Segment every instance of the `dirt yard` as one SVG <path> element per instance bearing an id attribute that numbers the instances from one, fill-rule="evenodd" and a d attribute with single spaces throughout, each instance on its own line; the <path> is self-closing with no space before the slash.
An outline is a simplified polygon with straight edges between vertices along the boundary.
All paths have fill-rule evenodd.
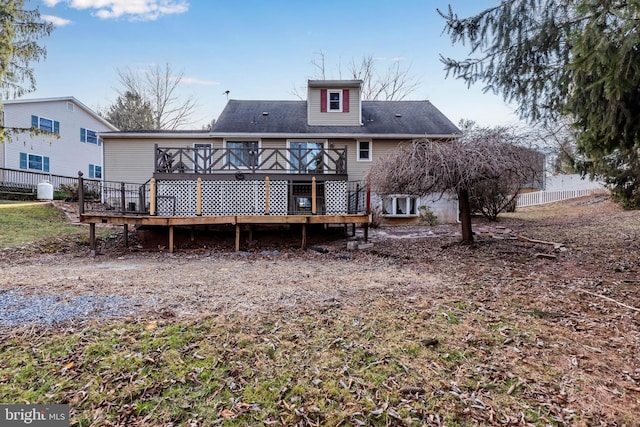
<path id="1" fill-rule="evenodd" d="M 347 251 L 345 237 L 317 244 L 326 251 L 296 249 L 291 241 L 262 243 L 258 234 L 255 249 L 237 254 L 230 251 L 234 244 L 222 241 L 212 247 L 182 248 L 173 254 L 135 249 L 123 252 L 121 238 L 107 239 L 97 257 L 91 257 L 86 243 L 64 243 L 57 253 L 40 254 L 38 245 L 2 252 L 0 259 L 0 291 L 19 291 L 27 296 L 64 295 L 60 304 L 79 296 L 94 295 L 125 297 L 119 317 L 150 319 L 182 319 L 232 313 L 255 316 L 279 312 L 307 312 L 335 306 L 364 312 L 390 305 L 428 313 L 446 313 L 495 326 L 504 337 L 505 351 L 491 356 L 494 364 L 531 366 L 530 391 L 533 395 L 546 379 L 541 367 L 563 372 L 561 383 L 545 386 L 545 398 L 560 404 L 569 399 L 576 410 L 595 414 L 592 422 L 607 422 L 606 413 L 614 414 L 616 420 L 627 419 L 640 411 L 640 211 L 623 211 L 602 196 L 525 209 L 503 216 L 497 224 L 478 218 L 475 223 L 476 242 L 472 245 L 459 245 L 458 226 L 380 228 L 371 230 L 372 249 Z M 458 339 L 466 346 L 481 350 L 485 344 L 472 322 Z M 70 324 L 107 321 L 97 313 L 88 313 Z"/>

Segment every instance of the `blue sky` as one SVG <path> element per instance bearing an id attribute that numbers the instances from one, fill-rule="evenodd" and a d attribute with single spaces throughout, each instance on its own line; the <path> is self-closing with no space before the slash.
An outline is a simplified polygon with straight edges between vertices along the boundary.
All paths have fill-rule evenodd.
<path id="1" fill-rule="evenodd" d="M 444 22 L 435 9 L 447 10 L 449 2 L 438 0 L 327 0 L 314 2 L 301 0 L 33 0 L 27 5 L 39 7 L 41 15 L 56 24 L 55 31 L 42 41 L 47 49 L 47 58 L 34 65 L 37 89 L 24 98 L 74 96 L 93 109 L 106 109 L 117 97 L 117 69 L 143 70 L 154 64 L 170 64 L 175 70 L 184 72 L 181 96 L 194 96 L 198 105 L 191 128 L 197 128 L 219 115 L 228 99 L 223 93 L 228 90 L 230 99 L 298 99 L 293 93 L 294 88 L 302 89 L 309 78 L 315 78 L 315 69 L 311 62 L 323 51 L 326 60 L 327 78 L 339 78 L 338 66 L 370 55 L 376 58 L 377 69 L 384 70 L 397 61 L 421 82 L 418 87 L 407 99 L 428 99 L 456 124 L 461 118 L 474 120 L 482 125 L 498 125 L 516 122 L 513 109 L 492 93 L 484 94 L 479 86 L 468 89 L 464 82 L 450 77 L 446 79 L 439 55 L 461 58 L 467 53 L 463 46 L 452 46 L 448 36 L 442 33 Z M 494 5 L 497 1 L 451 0 L 454 11 L 464 17 Z"/>

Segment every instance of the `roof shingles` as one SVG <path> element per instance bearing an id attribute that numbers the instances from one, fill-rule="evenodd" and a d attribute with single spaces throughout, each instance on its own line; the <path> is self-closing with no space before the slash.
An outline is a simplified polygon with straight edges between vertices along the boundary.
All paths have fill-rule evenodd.
<path id="1" fill-rule="evenodd" d="M 307 124 L 307 101 L 258 101 L 230 100 L 213 127 L 213 133 L 224 134 L 240 133 L 273 134 L 294 134 L 369 135 L 383 135 L 448 136 L 460 134 L 460 130 L 443 114 L 428 101 L 362 101 L 362 126 L 311 126 Z"/>

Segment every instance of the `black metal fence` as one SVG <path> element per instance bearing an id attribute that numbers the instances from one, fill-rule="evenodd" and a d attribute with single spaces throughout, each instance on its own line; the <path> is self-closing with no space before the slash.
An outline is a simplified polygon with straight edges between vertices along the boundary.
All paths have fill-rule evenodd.
<path id="1" fill-rule="evenodd" d="M 149 199 L 150 201 L 150 189 L 149 182 L 141 184 L 107 181 L 97 181 L 85 180 L 81 178 L 83 191 L 79 193 L 81 205 L 81 213 L 88 212 L 107 212 L 123 214 L 149 214 L 150 210 Z"/>
<path id="2" fill-rule="evenodd" d="M 3 168 L 0 168 L 0 185 L 8 187 L 14 186 L 20 188 L 30 188 L 36 190 L 38 184 L 46 181 L 52 184 L 54 191 L 64 191 L 65 189 L 75 189 L 78 184 L 78 177 L 71 177 L 40 172 L 36 172 Z M 85 183 L 99 183 L 101 180 L 85 179 Z"/>

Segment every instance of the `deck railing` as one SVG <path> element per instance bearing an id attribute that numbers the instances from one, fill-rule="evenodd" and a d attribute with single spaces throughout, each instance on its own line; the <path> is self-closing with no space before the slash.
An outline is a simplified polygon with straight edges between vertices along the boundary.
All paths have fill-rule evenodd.
<path id="1" fill-rule="evenodd" d="M 111 213 L 133 215 L 148 215 L 181 217 L 190 216 L 242 215 L 323 215 L 364 214 L 369 212 L 370 197 L 366 183 L 356 181 L 336 181 L 316 182 L 314 178 L 309 182 L 256 180 L 239 182 L 227 180 L 207 181 L 199 179 L 191 181 L 179 180 L 173 181 L 152 179 L 141 185 L 129 183 L 104 181 L 96 183 L 84 181 L 80 195 L 81 213 Z"/>
<path id="2" fill-rule="evenodd" d="M 78 191 L 80 207 L 80 213 L 89 212 L 106 212 L 124 214 L 149 214 L 150 210 L 149 199 L 150 201 L 150 185 L 148 180 L 146 184 L 139 184 L 109 181 L 98 181 L 84 180 L 81 175 L 78 180 L 81 184 Z"/>
<path id="3" fill-rule="evenodd" d="M 196 174 L 244 173 L 250 174 L 275 172 L 301 174 L 346 174 L 347 168 L 347 147 L 341 148 L 217 148 L 209 146 L 172 148 L 155 145 L 155 173 Z"/>

